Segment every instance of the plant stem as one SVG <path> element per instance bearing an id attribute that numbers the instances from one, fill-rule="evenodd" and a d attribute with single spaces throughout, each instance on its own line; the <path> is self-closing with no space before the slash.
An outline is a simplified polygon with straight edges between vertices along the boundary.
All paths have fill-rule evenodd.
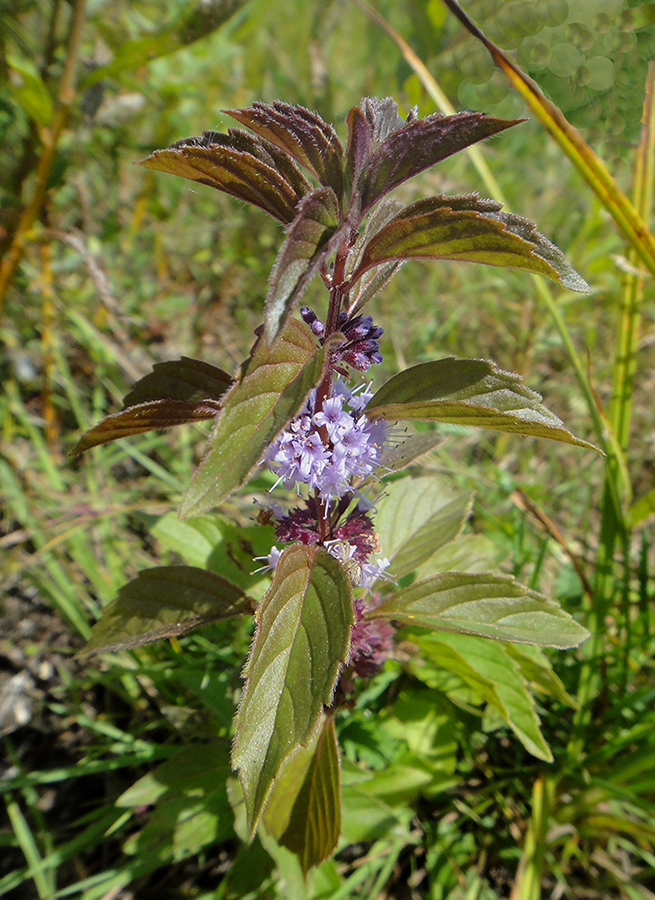
<path id="1" fill-rule="evenodd" d="M 350 240 L 346 239 L 341 244 L 336 252 L 329 295 L 329 300 L 324 341 L 339 330 L 339 317 L 346 284 L 346 268 L 350 246 Z M 317 491 L 315 496 L 317 508 L 317 528 L 320 540 L 324 543 L 331 538 L 329 507 L 319 496 Z M 316 390 L 315 412 L 322 410 L 324 401 L 329 397 L 331 391 L 333 371 L 329 360 L 326 373 Z M 326 429 L 323 425 L 319 430 L 323 443 L 327 446 L 329 441 L 329 437 Z"/>

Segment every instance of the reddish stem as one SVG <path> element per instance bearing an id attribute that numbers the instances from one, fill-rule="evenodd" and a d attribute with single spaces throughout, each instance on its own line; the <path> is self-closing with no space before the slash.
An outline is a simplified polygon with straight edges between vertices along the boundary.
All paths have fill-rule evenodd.
<path id="1" fill-rule="evenodd" d="M 341 244 L 336 253 L 331 281 L 328 311 L 326 321 L 325 340 L 339 330 L 339 319 L 343 297 L 346 292 L 346 266 L 351 244 L 350 240 L 346 239 Z M 323 544 L 332 537 L 328 505 L 321 499 L 316 491 L 317 517 L 317 528 L 320 540 Z M 333 369 L 329 359 L 325 376 L 317 388 L 316 394 L 315 411 L 322 410 L 324 401 L 329 397 L 332 385 Z M 327 447 L 329 440 L 327 430 L 323 425 L 319 430 L 323 442 Z"/>

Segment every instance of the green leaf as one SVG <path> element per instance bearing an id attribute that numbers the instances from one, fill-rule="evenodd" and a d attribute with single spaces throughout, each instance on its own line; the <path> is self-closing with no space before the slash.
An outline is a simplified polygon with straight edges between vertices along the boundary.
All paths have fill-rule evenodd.
<path id="1" fill-rule="evenodd" d="M 578 702 L 567 692 L 563 683 L 552 667 L 551 663 L 539 647 L 531 645 L 508 644 L 505 651 L 516 663 L 522 676 L 532 689 L 541 693 L 554 697 L 573 709 L 578 709 Z"/>
<path id="2" fill-rule="evenodd" d="M 589 292 L 588 285 L 567 262 L 559 249 L 538 232 L 533 223 L 517 215 L 501 212 L 502 206 L 497 201 L 481 199 L 476 193 L 459 197 L 439 196 L 423 199 L 411 204 L 372 237 L 365 249 L 360 264 L 352 276 L 353 283 L 369 269 L 380 264 L 414 258 L 461 260 L 521 269 L 553 279 L 569 290 Z"/>
<path id="3" fill-rule="evenodd" d="M 287 238 L 281 249 L 271 275 L 270 290 L 266 301 L 265 318 L 265 329 L 266 339 L 269 344 L 273 342 L 284 325 L 291 310 L 332 248 L 332 239 L 337 230 L 339 219 L 339 210 L 337 198 L 331 188 L 320 188 L 305 196 L 298 206 L 296 217 L 289 228 Z"/>
<path id="4" fill-rule="evenodd" d="M 555 602 L 517 583 L 510 575 L 449 573 L 440 574 L 402 589 L 384 600 L 381 604 L 367 613 L 366 618 L 388 618 L 410 624 L 456 633 L 478 635 L 502 640 L 564 648 L 576 647 L 588 637 L 588 632 Z"/>
<path id="5" fill-rule="evenodd" d="M 415 639 L 423 654 L 442 668 L 454 673 L 473 689 L 501 718 L 514 732 L 526 749 L 533 755 L 548 762 L 552 762 L 552 754 L 541 733 L 532 698 L 515 664 L 502 644 L 464 635 L 443 635 Z M 416 667 L 414 671 L 421 678 L 421 667 Z"/>
<path id="6" fill-rule="evenodd" d="M 437 421 L 547 438 L 591 449 L 597 449 L 592 444 L 575 437 L 565 429 L 560 419 L 542 405 L 540 395 L 526 387 L 519 375 L 501 370 L 491 360 L 460 360 L 450 357 L 409 368 L 393 377 L 376 393 L 367 406 L 367 415 L 371 418 L 400 419 Z"/>
<path id="7" fill-rule="evenodd" d="M 252 603 L 242 590 L 219 576 L 190 566 L 163 566 L 141 571 L 137 578 L 123 586 L 114 600 L 104 609 L 100 618 L 92 630 L 90 640 L 81 652 L 82 656 L 131 648 L 163 638 L 183 635 L 201 626 L 217 620 L 252 612 Z"/>
<path id="8" fill-rule="evenodd" d="M 341 807 L 339 754 L 333 716 L 324 716 L 322 725 L 309 745 L 301 748 L 285 762 L 275 782 L 264 813 L 264 822 L 268 831 L 282 845 L 298 856 L 304 874 L 330 857 L 336 847 L 341 829 Z"/>
<path id="9" fill-rule="evenodd" d="M 470 512 L 473 498 L 472 494 L 459 495 L 440 479 L 432 477 L 412 478 L 403 478 L 385 487 L 385 496 L 379 505 L 376 528 L 384 553 L 391 561 L 390 571 L 395 578 L 399 579 L 412 572 L 431 557 L 438 549 L 458 536 Z"/>
<path id="10" fill-rule="evenodd" d="M 188 402 L 173 400 L 155 400 L 134 406 L 106 417 L 82 435 L 80 439 L 71 451 L 69 455 L 78 455 L 94 447 L 119 439 L 155 430 L 217 418 L 221 407 L 216 401 L 208 400 L 197 402 Z"/>
<path id="11" fill-rule="evenodd" d="M 241 526 L 217 514 L 197 516 L 189 520 L 180 520 L 176 512 L 172 511 L 163 515 L 153 525 L 146 519 L 150 532 L 163 546 L 179 555 L 185 563 L 215 572 L 248 593 L 254 600 L 259 600 L 270 583 L 270 574 L 261 569 L 253 571 L 253 559 L 262 556 L 266 556 L 275 540 L 274 527 L 257 524 Z"/>
<path id="12" fill-rule="evenodd" d="M 340 563 L 323 549 L 296 545 L 285 550 L 279 560 L 273 581 L 256 615 L 257 628 L 246 670 L 247 679 L 239 709 L 232 761 L 242 783 L 250 829 L 254 831 L 272 785 L 284 762 L 302 746 L 306 746 L 315 734 L 323 706 L 330 704 L 340 669 L 348 653 L 351 629 L 354 618 L 350 583 Z"/>
<path id="13" fill-rule="evenodd" d="M 312 190 L 312 186 L 296 166 L 293 159 L 273 144 L 235 129 L 229 129 L 227 134 L 205 131 L 202 136 L 182 139 L 164 150 L 158 150 L 140 163 L 145 167 L 181 176 L 217 189 L 257 206 L 285 224 L 291 223 L 296 215 L 296 208 L 303 196 Z"/>
<path id="14" fill-rule="evenodd" d="M 220 0 L 216 2 L 199 3 L 194 0 L 187 0 L 181 6 L 161 8 L 157 21 L 161 21 L 165 13 L 174 13 L 160 30 L 142 35 L 132 40 L 122 41 L 117 45 L 116 37 L 123 32 L 107 17 L 105 21 L 96 19 L 96 25 L 99 29 L 100 37 L 108 43 L 114 55 L 111 61 L 81 75 L 79 89 L 84 90 L 101 81 L 112 79 L 174 53 L 182 48 L 199 40 L 207 39 L 211 33 L 219 28 L 246 4 L 248 0 Z"/>
<path id="15" fill-rule="evenodd" d="M 485 535 L 469 533 L 461 535 L 455 540 L 439 549 L 428 561 L 416 570 L 416 580 L 423 580 L 433 575 L 451 571 L 473 573 L 484 573 L 496 570 L 505 560 L 508 555 L 508 550 L 500 546 Z"/>
<path id="16" fill-rule="evenodd" d="M 182 501 L 180 516 L 184 518 L 196 515 L 218 505 L 232 492 L 246 482 L 260 461 L 265 448 L 301 409 L 310 391 L 321 380 L 327 352 L 332 347 L 329 342 L 317 350 L 313 335 L 306 324 L 297 320 L 289 320 L 286 329 L 271 348 L 260 338 L 239 380 L 226 396 L 223 409 L 211 437 L 208 449 Z"/>
<path id="17" fill-rule="evenodd" d="M 9 72 L 8 88 L 29 118 L 33 119 L 39 126 L 46 127 L 51 123 L 54 111 L 53 102 L 35 64 L 31 61 L 12 52 L 6 54 L 6 62 Z"/>
<path id="18" fill-rule="evenodd" d="M 234 815 L 227 796 L 226 781 L 229 774 L 228 743 L 215 741 L 205 745 L 195 745 L 184 748 L 176 755 L 139 780 L 117 800 L 117 806 L 131 808 L 145 804 L 158 804 L 150 813 L 144 827 L 128 839 L 124 846 L 125 852 L 157 860 L 160 865 L 172 860 L 178 861 L 198 852 L 200 848 L 234 836 Z"/>
<path id="19" fill-rule="evenodd" d="M 150 401 L 167 399 L 192 403 L 207 400 L 219 401 L 232 384 L 234 380 L 228 373 L 218 367 L 203 361 L 186 357 L 176 360 L 171 360 L 154 364 L 152 371 L 135 383 L 131 390 L 123 399 L 123 408 Z"/>
<path id="20" fill-rule="evenodd" d="M 276 100 L 271 106 L 257 101 L 249 108 L 224 111 L 231 117 L 279 147 L 308 169 L 324 186 L 332 188 L 337 197 L 341 198 L 343 187 L 343 162 L 344 150 L 336 131 L 317 114 L 301 106 L 295 106 Z"/>

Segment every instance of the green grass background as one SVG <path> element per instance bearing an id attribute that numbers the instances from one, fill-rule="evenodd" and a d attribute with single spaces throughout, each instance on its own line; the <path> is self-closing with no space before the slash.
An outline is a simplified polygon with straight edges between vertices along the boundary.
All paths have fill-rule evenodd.
<path id="1" fill-rule="evenodd" d="M 582 650 L 548 654 L 561 685 L 536 694 L 543 731 L 556 759 L 550 766 L 531 757 L 488 711 L 438 677 L 427 687 L 391 662 L 339 724 L 344 758 L 344 836 L 338 856 L 304 881 L 292 857 L 263 836 L 248 846 L 233 783 L 210 769 L 201 748 L 226 748 L 250 638 L 249 624 L 213 626 L 182 642 L 143 649 L 87 666 L 73 659 L 103 605 L 143 567 L 204 558 L 212 547 L 217 567 L 231 566 L 260 595 L 265 582 L 248 576 L 252 493 L 233 499 L 211 525 L 180 531 L 173 514 L 207 437 L 201 427 L 142 437 L 93 451 L 79 464 L 66 457 L 82 430 L 119 406 L 122 395 L 157 361 L 189 354 L 232 371 L 246 354 L 262 315 L 267 281 L 283 232 L 261 213 L 207 188 L 138 168 L 134 162 L 182 137 L 231 125 L 220 110 L 278 98 L 316 109 L 344 135 L 344 115 L 363 95 L 394 96 L 403 111 L 434 112 L 431 97 L 389 37 L 350 0 L 147 3 L 110 0 L 88 4 L 80 40 L 77 94 L 57 143 L 44 201 L 25 236 L 23 256 L 4 297 L 0 323 L 1 665 L 4 820 L 0 820 L 0 897 L 95 897 L 530 898 L 655 897 L 655 781 L 651 520 L 654 340 L 652 279 L 644 278 L 632 384 L 624 476 L 588 450 L 455 430 L 425 463 L 426 469 L 478 494 L 470 530 L 503 569 L 558 600 L 595 633 Z M 416 262 L 407 264 L 369 309 L 383 327 L 384 378 L 408 365 L 448 355 L 490 358 L 523 377 L 580 438 L 599 439 L 561 332 L 528 275 L 484 267 Z M 652 5 L 626 2 L 472 0 L 465 7 L 487 34 L 516 58 L 603 158 L 623 191 L 632 193 L 649 61 L 655 55 Z M 480 147 L 512 210 L 535 221 L 594 289 L 590 296 L 550 290 L 602 419 L 610 421 L 617 342 L 625 332 L 629 293 L 642 271 L 602 204 L 539 123 L 532 119 Z M 57 92 L 67 59 L 72 5 L 53 0 L 4 5 L 0 36 L 0 229 L 5 254 L 35 187 L 35 171 L 57 112 Z M 376 6 L 419 56 L 454 106 L 506 117 L 525 115 L 523 100 L 438 0 L 381 1 Z M 487 190 L 463 153 L 401 190 L 403 198 Z M 155 765 L 179 752 L 197 777 L 187 784 Z M 617 525 L 608 509 L 608 483 L 622 495 L 623 519 Z M 322 292 L 314 284 L 306 300 L 322 311 Z M 363 787 L 356 778 L 361 765 L 375 777 Z M 587 597 L 571 554 L 592 587 Z M 232 13 L 219 28 L 210 17 Z M 523 494 L 543 517 L 527 512 Z"/>

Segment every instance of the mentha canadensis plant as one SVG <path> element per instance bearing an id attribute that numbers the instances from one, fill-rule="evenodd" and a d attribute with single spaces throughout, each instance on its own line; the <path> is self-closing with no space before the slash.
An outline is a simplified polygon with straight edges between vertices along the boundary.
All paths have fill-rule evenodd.
<path id="1" fill-rule="evenodd" d="M 307 109 L 278 102 L 228 112 L 250 131 L 206 132 L 153 153 L 141 165 L 201 182 L 259 207 L 282 223 L 287 233 L 272 272 L 264 319 L 251 353 L 234 378 L 208 363 L 186 358 L 159 364 L 126 395 L 124 408 L 85 433 L 73 452 L 148 430 L 207 419 L 215 420 L 208 448 L 183 499 L 180 515 L 187 518 L 219 506 L 263 465 L 293 497 L 291 509 L 275 503 L 259 511 L 259 522 L 274 525 L 277 540 L 263 564 L 272 572 L 272 582 L 259 605 L 218 574 L 184 565 L 150 569 L 126 586 L 97 622 L 87 651 L 114 650 L 190 630 L 211 620 L 253 613 L 256 624 L 237 721 L 231 763 L 240 776 L 251 833 L 264 815 L 268 831 L 298 855 L 305 872 L 334 852 L 340 831 L 340 764 L 333 716 L 347 702 L 356 680 L 375 673 L 392 652 L 397 623 L 444 632 L 562 648 L 577 646 L 587 633 L 554 602 L 503 575 L 424 571 L 435 550 L 457 537 L 470 511 L 470 500 L 438 503 L 422 518 L 402 505 L 403 489 L 413 498 L 413 479 L 394 483 L 386 495 L 377 487 L 386 474 L 399 472 L 435 443 L 433 434 L 408 436 L 397 424 L 404 421 L 455 423 L 590 446 L 573 437 L 520 378 L 485 360 L 447 358 L 410 367 L 373 392 L 365 372 L 382 361 L 378 342 L 383 330 L 362 310 L 408 258 L 461 260 L 517 268 L 552 278 L 570 290 L 586 291 L 586 284 L 530 222 L 475 194 L 429 197 L 406 205 L 388 195 L 398 186 L 456 152 L 518 123 L 468 112 L 401 119 L 394 101 L 366 98 L 347 115 L 348 139 L 345 148 L 333 127 Z M 309 282 L 318 273 L 328 293 L 326 310 L 294 309 Z M 375 522 L 391 498 L 396 505 L 396 525 L 381 544 Z"/>

